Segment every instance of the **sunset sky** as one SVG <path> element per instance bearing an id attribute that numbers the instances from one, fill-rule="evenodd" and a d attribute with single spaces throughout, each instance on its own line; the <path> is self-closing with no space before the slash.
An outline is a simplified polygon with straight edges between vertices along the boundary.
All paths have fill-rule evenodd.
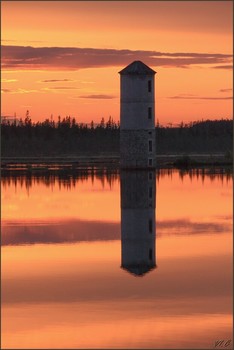
<path id="1" fill-rule="evenodd" d="M 47 118 L 70 115 L 80 122 L 99 122 L 103 116 L 106 121 L 111 115 L 117 122 L 120 112 L 120 92 L 119 71 L 134 60 L 141 60 L 156 71 L 156 118 L 161 124 L 187 122 L 200 119 L 232 118 L 232 81 L 233 3 L 229 1 L 72 1 L 1 1 L 2 17 L 2 74 L 1 78 L 2 98 L 1 116 L 15 116 L 24 118 L 28 109 L 33 122 Z"/>

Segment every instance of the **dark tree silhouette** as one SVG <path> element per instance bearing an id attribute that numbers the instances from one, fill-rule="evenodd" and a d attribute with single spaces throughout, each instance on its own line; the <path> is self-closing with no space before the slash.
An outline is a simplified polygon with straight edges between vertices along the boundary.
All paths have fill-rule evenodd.
<path id="1" fill-rule="evenodd" d="M 46 156 L 64 156 L 87 155 L 100 155 L 104 153 L 111 155 L 119 155 L 120 124 L 115 122 L 111 116 L 109 118 L 106 123 L 103 117 L 99 124 L 95 125 L 92 120 L 89 126 L 83 123 L 77 123 L 75 119 L 68 116 L 62 119 L 59 115 L 56 123 L 52 118 L 39 122 L 33 123 L 30 116 L 29 111 L 27 111 L 25 120 L 20 119 L 18 123 L 3 121 L 1 127 L 1 137 L 2 157 L 24 157 L 31 156 L 35 157 Z M 232 154 L 233 132 L 233 120 L 222 119 L 220 120 L 213 120 L 197 121 L 186 124 L 182 122 L 176 127 L 169 126 L 165 127 L 161 126 L 158 120 L 155 128 L 156 146 L 156 154 L 163 154 L 217 153 Z"/>

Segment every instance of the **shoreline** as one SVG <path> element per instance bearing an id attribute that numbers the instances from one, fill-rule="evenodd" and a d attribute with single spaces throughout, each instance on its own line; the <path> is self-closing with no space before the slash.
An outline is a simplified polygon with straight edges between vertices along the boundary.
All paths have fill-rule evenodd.
<path id="1" fill-rule="evenodd" d="M 46 157 L 1 157 L 1 171 L 14 170 L 14 171 L 21 170 L 34 171 L 43 170 L 47 171 L 60 170 L 79 170 L 87 168 L 95 168 L 106 167 L 116 169 L 120 169 L 120 157 L 116 155 L 110 155 L 103 154 L 92 156 L 90 155 L 76 156 Z M 233 167 L 233 160 L 224 154 L 166 154 L 164 155 L 156 155 L 156 169 L 169 168 L 181 168 L 214 167 Z"/>

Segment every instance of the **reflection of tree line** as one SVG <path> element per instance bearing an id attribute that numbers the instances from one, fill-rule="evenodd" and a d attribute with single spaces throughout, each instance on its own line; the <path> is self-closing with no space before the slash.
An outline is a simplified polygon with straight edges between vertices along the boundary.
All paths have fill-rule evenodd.
<path id="1" fill-rule="evenodd" d="M 98 169 L 92 168 L 90 169 L 83 169 L 78 172 L 58 170 L 50 171 L 39 173 L 36 172 L 32 174 L 31 172 L 19 171 L 2 171 L 2 179 L 1 181 L 4 187 L 12 185 L 29 188 L 36 184 L 43 184 L 48 187 L 52 187 L 58 183 L 59 188 L 63 187 L 70 189 L 74 188 L 78 182 L 82 182 L 86 181 L 90 178 L 92 183 L 100 181 L 104 189 L 106 185 L 111 188 L 114 182 L 119 180 L 118 171 L 105 168 Z"/>
<path id="2" fill-rule="evenodd" d="M 79 155 L 99 155 L 102 153 L 113 155 L 119 155 L 119 123 L 114 122 L 111 117 L 105 122 L 104 117 L 96 126 L 92 121 L 89 125 L 82 123 L 77 123 L 75 118 L 68 117 L 61 119 L 60 117 L 57 122 L 47 119 L 43 122 L 33 123 L 28 113 L 25 119 L 13 124 L 6 121 L 1 125 L 1 137 L 2 157 L 31 157 Z M 226 153 L 230 158 L 232 152 L 233 120 L 206 120 L 193 122 L 189 124 L 182 124 L 175 126 L 170 126 L 163 127 L 158 122 L 155 129 L 156 145 L 157 154 L 192 153 L 214 153 L 221 152 Z"/>
<path id="3" fill-rule="evenodd" d="M 3 170 L 1 176 L 1 180 L 3 187 L 12 186 L 26 187 L 28 189 L 37 184 L 42 184 L 48 187 L 52 187 L 58 184 L 59 188 L 65 188 L 70 189 L 74 188 L 78 182 L 84 182 L 89 180 L 93 183 L 97 181 L 101 182 L 103 188 L 112 188 L 113 184 L 117 181 L 119 182 L 119 169 L 99 168 L 101 169 L 93 168 L 83 169 L 77 171 L 72 171 L 54 170 L 51 172 L 38 172 L 33 173 L 25 171 L 17 171 Z M 203 180 L 208 179 L 211 181 L 218 180 L 227 182 L 232 180 L 233 173 L 231 168 L 205 168 L 203 169 L 185 169 L 181 170 L 171 169 L 158 169 L 156 172 L 156 181 L 160 183 L 160 178 L 171 177 L 177 172 L 182 182 L 187 175 L 191 179 L 198 178 Z"/>
<path id="4" fill-rule="evenodd" d="M 190 179 L 197 178 L 197 179 L 201 178 L 203 182 L 206 178 L 212 181 L 219 179 L 222 183 L 224 180 L 228 182 L 232 180 L 233 174 L 232 168 L 228 167 L 213 167 L 211 168 L 202 168 L 186 169 L 186 168 L 178 170 L 176 169 L 161 169 L 157 171 L 156 178 L 159 183 L 160 178 L 167 177 L 172 177 L 173 175 L 174 174 L 178 172 L 178 174 L 181 180 L 183 180 L 187 175 Z"/>

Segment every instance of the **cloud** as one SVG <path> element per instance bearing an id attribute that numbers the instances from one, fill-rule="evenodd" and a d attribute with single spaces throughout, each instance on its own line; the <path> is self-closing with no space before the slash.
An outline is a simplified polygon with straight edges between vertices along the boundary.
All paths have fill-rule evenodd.
<path id="1" fill-rule="evenodd" d="M 227 92 L 232 91 L 232 88 L 228 88 L 226 89 L 221 89 L 218 91 L 223 92 Z"/>
<path id="2" fill-rule="evenodd" d="M 3 83 L 7 83 L 16 82 L 19 80 L 15 79 L 1 79 L 2 84 Z"/>
<path id="3" fill-rule="evenodd" d="M 25 42 L 30 43 L 41 43 L 46 42 L 48 41 L 34 40 L 25 40 Z M 2 39 L 2 42 L 17 42 L 15 43 L 19 42 L 19 40 L 7 39 L 9 40 Z"/>
<path id="4" fill-rule="evenodd" d="M 28 90 L 19 88 L 17 89 L 1 89 L 1 92 L 4 93 L 20 94 L 31 93 L 37 92 L 37 90 Z"/>
<path id="5" fill-rule="evenodd" d="M 223 64 L 216 68 L 224 67 L 228 68 L 227 64 L 231 63 L 232 54 L 208 53 L 169 53 L 153 51 L 133 50 L 126 50 L 85 48 L 65 47 L 51 47 L 11 46 L 3 45 L 1 50 L 2 60 L 2 69 L 14 69 L 23 70 L 27 69 L 36 70 L 44 69 L 65 70 L 77 70 L 87 68 L 117 67 L 126 65 L 135 60 L 142 60 L 151 66 L 166 67 L 178 67 L 187 68 L 192 65 L 201 64 Z"/>
<path id="6" fill-rule="evenodd" d="M 98 94 L 95 94 L 91 95 L 82 95 L 77 98 L 93 99 L 112 99 L 116 98 L 116 97 L 112 95 Z"/>
<path id="7" fill-rule="evenodd" d="M 59 86 L 57 87 L 51 87 L 47 88 L 46 86 L 46 88 L 42 88 L 42 90 L 50 91 L 57 90 L 75 90 L 80 88 L 76 87 L 72 87 L 66 86 L 63 87 Z"/>
<path id="8" fill-rule="evenodd" d="M 11 89 L 7 89 L 3 88 L 2 90 L 1 88 L 1 93 L 10 93 L 13 91 Z"/>
<path id="9" fill-rule="evenodd" d="M 45 87 L 40 89 L 41 92 L 46 93 L 44 92 L 59 93 L 60 91 L 62 92 L 74 90 L 78 90 L 80 88 L 76 87 L 71 87 L 67 86 L 61 87 L 63 86 L 58 86 L 56 87 Z"/>
<path id="10" fill-rule="evenodd" d="M 218 69 L 227 69 L 230 70 L 228 69 L 232 70 L 233 69 L 233 65 L 222 65 L 218 66 L 215 66 L 211 68 Z"/>
<path id="11" fill-rule="evenodd" d="M 39 82 L 44 83 L 59 82 L 75 82 L 75 80 L 69 79 L 49 79 L 47 80 L 43 80 Z"/>
<path id="12" fill-rule="evenodd" d="M 210 98 L 210 96 L 208 97 L 191 95 L 181 94 L 179 95 L 167 97 L 169 99 L 183 99 L 200 100 L 230 100 L 234 98 L 230 96 L 228 97 L 215 97 L 211 96 Z"/>

